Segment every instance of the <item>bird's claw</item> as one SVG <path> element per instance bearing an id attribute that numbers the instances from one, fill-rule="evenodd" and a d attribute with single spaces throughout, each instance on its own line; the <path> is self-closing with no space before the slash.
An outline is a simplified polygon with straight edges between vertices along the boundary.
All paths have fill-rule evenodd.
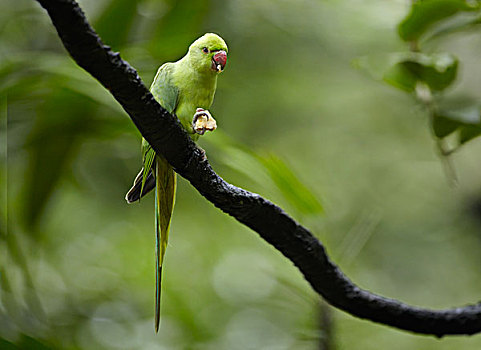
<path id="1" fill-rule="evenodd" d="M 199 149 L 201 157 L 203 161 L 207 160 L 207 158 L 206 151 L 200 147 L 198 146 L 196 147 Z"/>
<path id="2" fill-rule="evenodd" d="M 215 119 L 211 115 L 209 111 L 201 108 L 197 108 L 196 112 L 193 117 L 192 126 L 195 133 L 202 135 L 207 131 L 212 131 L 216 129 L 217 125 Z"/>

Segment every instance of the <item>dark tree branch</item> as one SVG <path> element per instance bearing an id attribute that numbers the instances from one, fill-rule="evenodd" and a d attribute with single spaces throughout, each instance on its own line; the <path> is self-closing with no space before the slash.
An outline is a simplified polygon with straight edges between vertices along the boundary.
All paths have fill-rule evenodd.
<path id="1" fill-rule="evenodd" d="M 355 316 L 408 331 L 439 336 L 457 334 L 473 334 L 481 331 L 481 303 L 458 308 L 443 310 L 432 310 L 409 306 L 398 301 L 373 294 L 354 285 L 328 257 L 322 244 L 307 230 L 287 215 L 282 209 L 260 196 L 229 184 L 215 173 L 201 151 L 183 130 L 178 120 L 159 105 L 142 82 L 135 70 L 116 53 L 103 43 L 87 21 L 82 11 L 74 0 L 37 0 L 47 11 L 65 47 L 76 62 L 107 88 L 129 115 L 141 133 L 159 154 L 163 154 L 176 171 L 185 178 L 206 198 L 216 206 L 253 230 L 283 254 L 297 266 L 311 286 L 332 305 Z"/>

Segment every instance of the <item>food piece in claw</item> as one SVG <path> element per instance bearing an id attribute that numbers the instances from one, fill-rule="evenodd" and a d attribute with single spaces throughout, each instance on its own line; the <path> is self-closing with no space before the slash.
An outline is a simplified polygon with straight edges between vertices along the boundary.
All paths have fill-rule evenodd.
<path id="1" fill-rule="evenodd" d="M 207 131 L 212 131 L 216 129 L 217 125 L 215 119 L 211 116 L 210 112 L 201 108 L 197 108 L 196 112 L 194 115 L 192 125 L 195 133 L 202 135 Z"/>

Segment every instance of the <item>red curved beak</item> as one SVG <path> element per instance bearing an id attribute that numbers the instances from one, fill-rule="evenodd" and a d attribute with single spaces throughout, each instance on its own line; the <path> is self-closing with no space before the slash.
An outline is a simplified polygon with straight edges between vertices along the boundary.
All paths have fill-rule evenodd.
<path id="1" fill-rule="evenodd" d="M 225 51 L 221 50 L 216 53 L 215 54 L 212 58 L 212 69 L 218 72 L 222 72 L 227 62 L 227 54 Z"/>

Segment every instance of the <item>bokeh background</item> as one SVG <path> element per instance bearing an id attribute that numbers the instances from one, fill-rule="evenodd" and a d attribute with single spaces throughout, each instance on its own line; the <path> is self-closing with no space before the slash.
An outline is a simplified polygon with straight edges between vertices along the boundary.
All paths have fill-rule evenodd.
<path id="1" fill-rule="evenodd" d="M 251 231 L 217 209 L 180 178 L 164 273 L 161 330 L 154 334 L 154 247 L 153 198 L 149 196 L 139 204 L 127 205 L 123 198 L 140 166 L 140 134 L 107 91 L 69 59 L 47 15 L 34 0 L 3 0 L 0 5 L 1 220 L 0 265 L 0 349 L 481 349 L 481 336 L 436 338 L 407 333 L 359 319 L 324 305 L 290 262 Z M 371 57 L 410 49 L 397 35 L 397 25 L 409 11 L 410 1 L 356 0 L 242 0 L 81 0 L 80 4 L 100 36 L 138 70 L 145 83 L 149 85 L 160 63 L 179 59 L 193 40 L 208 31 L 219 33 L 229 45 L 229 64 L 220 77 L 212 111 L 220 128 L 200 141 L 216 171 L 228 181 L 273 200 L 316 234 L 336 263 L 362 288 L 415 305 L 439 309 L 480 301 L 481 283 L 481 140 L 470 141 L 450 157 L 459 182 L 454 185 L 439 156 L 425 109 L 411 96 L 379 80 L 376 64 L 365 70 L 360 63 Z M 437 39 L 427 50 L 453 52 L 460 60 L 458 77 L 445 96 L 481 101 L 481 28 L 475 26 Z"/>

